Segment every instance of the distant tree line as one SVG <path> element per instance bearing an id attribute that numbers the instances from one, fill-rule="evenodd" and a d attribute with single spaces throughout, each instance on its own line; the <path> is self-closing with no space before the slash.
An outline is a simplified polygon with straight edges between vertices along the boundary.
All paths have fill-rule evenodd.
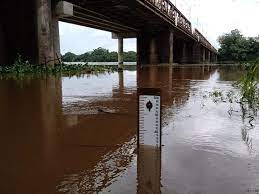
<path id="1" fill-rule="evenodd" d="M 246 37 L 242 35 L 240 31 L 236 29 L 237 30 L 233 30 L 229 33 L 223 35 L 218 38 L 218 42 L 220 43 L 220 49 L 218 50 L 219 54 L 219 60 L 222 61 L 246 62 L 251 61 L 255 61 L 258 57 L 259 59 L 259 36 L 257 37 Z"/>
<path id="2" fill-rule="evenodd" d="M 77 55 L 76 54 L 69 52 L 67 53 L 62 56 L 62 60 L 65 62 L 114 62 L 118 61 L 118 53 L 116 52 L 111 52 L 108 50 L 100 47 L 96 49 L 95 49 L 92 51 L 84 53 L 85 54 Z M 128 51 L 130 52 L 124 52 L 123 54 L 125 63 L 126 62 L 136 62 L 136 52 L 132 51 Z"/>

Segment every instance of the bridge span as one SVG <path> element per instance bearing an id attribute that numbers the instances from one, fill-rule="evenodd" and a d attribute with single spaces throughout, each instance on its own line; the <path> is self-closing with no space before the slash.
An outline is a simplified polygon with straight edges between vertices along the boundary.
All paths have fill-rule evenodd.
<path id="1" fill-rule="evenodd" d="M 61 21 L 102 30 L 112 32 L 112 37 L 118 39 L 118 61 L 121 66 L 123 63 L 123 38 L 137 38 L 137 59 L 138 64 L 184 63 L 212 63 L 217 61 L 217 51 L 201 33 L 197 29 L 193 29 L 190 21 L 168 0 L 68 0 L 64 1 L 56 0 L 28 0 L 24 1 L 16 0 L 2 0 L 0 8 L 0 63 L 11 63 L 18 53 L 26 57 L 34 63 L 45 64 L 54 64 L 59 62 L 60 55 L 60 47 L 58 22 Z"/>

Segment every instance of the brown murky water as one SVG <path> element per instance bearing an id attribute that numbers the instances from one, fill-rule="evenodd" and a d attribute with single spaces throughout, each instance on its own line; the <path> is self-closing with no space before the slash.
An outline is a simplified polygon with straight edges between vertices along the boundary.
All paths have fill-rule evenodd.
<path id="1" fill-rule="evenodd" d="M 133 193 L 204 194 L 230 194 L 259 193 L 259 144 L 258 127 L 251 129 L 247 129 L 240 116 L 240 112 L 234 112 L 231 117 L 228 113 L 228 104 L 216 104 L 204 98 L 204 94 L 217 88 L 226 89 L 231 89 L 233 81 L 240 77 L 241 72 L 231 68 L 220 69 L 204 67 L 151 67 L 133 71 L 125 71 L 121 73 L 103 74 L 68 78 L 53 77 L 20 82 L 9 80 L 0 80 L 0 151 L 1 155 L 0 166 L 0 194 L 49 194 L 56 193 L 74 194 L 97 193 L 118 193 L 129 194 Z M 137 156 L 136 143 L 137 113 L 136 115 L 137 98 L 136 93 L 137 87 L 161 87 L 163 103 L 163 145 L 162 152 L 148 148 L 143 148 Z"/>

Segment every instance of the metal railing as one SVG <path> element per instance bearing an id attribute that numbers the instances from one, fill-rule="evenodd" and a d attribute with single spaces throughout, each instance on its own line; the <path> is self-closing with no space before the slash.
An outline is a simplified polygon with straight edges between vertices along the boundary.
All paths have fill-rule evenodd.
<path id="1" fill-rule="evenodd" d="M 154 6 L 161 12 L 171 19 L 175 24 L 177 26 L 189 34 L 192 34 L 192 28 L 191 23 L 169 0 L 143 0 L 141 1 L 147 2 L 152 5 Z"/>
<path id="2" fill-rule="evenodd" d="M 196 28 L 194 31 L 194 34 L 193 34 L 195 38 L 196 38 L 198 42 L 202 43 L 203 45 L 212 51 L 217 52 L 217 51 L 210 43 Z"/>
<path id="3" fill-rule="evenodd" d="M 175 25 L 176 26 L 180 28 L 196 39 L 199 42 L 209 49 L 214 52 L 218 52 L 203 35 L 196 29 L 195 29 L 193 33 L 192 29 L 192 26 L 190 21 L 173 5 L 170 0 L 141 0 L 153 6 L 157 9 L 172 21 Z"/>

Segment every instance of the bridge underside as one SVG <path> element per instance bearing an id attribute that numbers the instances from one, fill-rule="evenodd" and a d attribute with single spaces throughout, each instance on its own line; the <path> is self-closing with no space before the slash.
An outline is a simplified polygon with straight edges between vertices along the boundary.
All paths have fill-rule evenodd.
<path id="1" fill-rule="evenodd" d="M 216 52 L 200 42 L 194 37 L 190 31 L 190 23 L 185 23 L 177 22 L 174 16 L 170 18 L 165 13 L 158 9 L 147 0 L 81 0 L 69 0 L 66 2 L 54 0 L 30 0 L 24 1 L 16 0 L 12 1 L 6 0 L 2 0 L 0 10 L 0 64 L 7 63 L 12 63 L 18 53 L 24 56 L 34 63 L 47 64 L 59 63 L 60 51 L 58 21 L 61 21 L 84 26 L 112 32 L 119 38 L 137 37 L 138 59 L 138 63 L 143 64 L 170 63 L 204 63 L 216 60 Z M 182 21 L 187 22 L 186 18 L 182 17 Z"/>

